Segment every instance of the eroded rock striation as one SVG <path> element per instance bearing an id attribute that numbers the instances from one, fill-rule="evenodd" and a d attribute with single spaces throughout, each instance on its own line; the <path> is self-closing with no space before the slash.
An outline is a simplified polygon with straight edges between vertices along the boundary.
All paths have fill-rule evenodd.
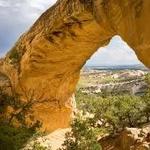
<path id="1" fill-rule="evenodd" d="M 107 44 L 114 35 L 119 35 L 134 49 L 137 56 L 144 64 L 150 67 L 150 19 L 149 14 L 150 4 L 150 0 L 58 0 L 56 4 L 49 9 L 44 13 L 42 15 L 26 33 L 21 36 L 14 46 L 9 52 L 1 64 L 1 72 L 9 77 L 14 90 L 21 95 L 21 100 L 26 101 L 32 97 L 35 100 L 32 106 L 32 112 L 35 120 L 42 122 L 42 129 L 50 132 L 58 128 L 63 128 L 68 127 L 73 109 L 73 94 L 80 74 L 80 70 L 85 63 L 98 48 Z"/>

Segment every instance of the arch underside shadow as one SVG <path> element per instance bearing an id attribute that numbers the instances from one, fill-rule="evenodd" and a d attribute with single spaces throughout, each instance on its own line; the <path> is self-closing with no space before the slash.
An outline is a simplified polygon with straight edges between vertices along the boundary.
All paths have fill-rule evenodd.
<path id="1" fill-rule="evenodd" d="M 21 99 L 25 101 L 34 93 L 34 98 L 39 101 L 32 106 L 32 111 L 35 120 L 39 120 L 43 124 L 42 129 L 50 132 L 58 128 L 63 128 L 68 127 L 73 110 L 74 99 L 73 94 L 80 75 L 80 70 L 85 63 L 98 48 L 107 45 L 112 37 L 118 34 L 134 49 L 137 56 L 144 64 L 150 67 L 150 52 L 149 48 L 150 44 L 150 20 L 149 14 L 150 4 L 149 0 L 137 0 L 139 1 L 130 0 L 126 1 L 114 0 L 107 1 L 93 0 L 87 2 L 79 0 L 70 1 L 64 0 L 59 0 L 56 4 L 45 12 L 29 30 L 28 32 L 21 36 L 19 40 L 7 55 L 3 61 L 1 68 L 2 72 L 6 74 L 10 79 L 14 90 L 21 95 Z"/>

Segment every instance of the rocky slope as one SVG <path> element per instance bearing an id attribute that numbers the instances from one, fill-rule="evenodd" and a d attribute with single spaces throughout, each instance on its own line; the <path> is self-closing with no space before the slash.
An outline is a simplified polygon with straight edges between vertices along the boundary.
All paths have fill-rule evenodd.
<path id="1" fill-rule="evenodd" d="M 31 150 L 33 149 L 33 145 L 36 143 L 37 143 L 43 147 L 47 148 L 45 149 L 48 150 L 57 150 L 62 147 L 63 142 L 64 144 L 65 139 L 65 135 L 68 131 L 69 133 L 71 129 L 69 128 L 65 128 L 67 129 L 58 129 L 50 134 L 33 139 L 30 139 L 29 141 L 26 145 L 22 150 Z"/>
<path id="2" fill-rule="evenodd" d="M 148 124 L 140 128 L 128 128 L 124 129 L 121 133 L 119 133 L 116 135 L 110 136 L 110 135 L 100 138 L 99 142 L 101 145 L 103 150 L 150 150 L 150 125 Z M 69 133 L 71 129 L 67 128 L 69 129 L 59 129 L 48 135 L 39 137 L 35 139 L 31 139 L 27 144 L 22 150 L 28 150 L 33 148 L 33 144 L 35 143 L 39 143 L 39 145 L 40 145 L 47 148 L 47 150 L 53 149 L 51 150 L 57 150 L 61 147 L 65 140 L 65 135 L 68 131 Z"/>
<path id="3" fill-rule="evenodd" d="M 104 0 L 58 0 L 56 4 L 46 11 L 25 34 L 22 35 L 7 55 L 2 63 L 1 70 L 10 80 L 13 88 L 18 93 L 22 95 L 21 99 L 26 102 L 31 96 L 38 101 L 32 105 L 32 111 L 34 118 L 28 122 L 33 122 L 39 120 L 42 124 L 42 129 L 50 132 L 58 128 L 63 128 L 68 127 L 70 120 L 74 104 L 72 96 L 78 80 L 81 68 L 94 52 L 100 47 L 106 45 L 113 36 L 118 34 L 134 49 L 138 57 L 145 65 L 150 66 L 150 49 L 149 51 L 150 43 L 150 19 L 149 15 L 150 1 L 148 0 Z"/>
<path id="4" fill-rule="evenodd" d="M 127 128 L 118 135 L 113 137 L 110 136 L 102 138 L 100 141 L 101 146 L 102 144 L 102 149 L 105 150 L 150 150 L 150 125 L 145 125 L 144 127 L 140 128 Z"/>

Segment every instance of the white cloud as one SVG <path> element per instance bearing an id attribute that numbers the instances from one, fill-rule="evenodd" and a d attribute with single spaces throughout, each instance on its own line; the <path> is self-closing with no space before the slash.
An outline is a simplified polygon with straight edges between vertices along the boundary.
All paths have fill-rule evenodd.
<path id="1" fill-rule="evenodd" d="M 56 2 L 56 0 L 27 0 L 27 2 L 31 5 L 29 6 L 33 7 L 43 10 L 46 8 L 49 8 L 49 6 L 55 4 Z"/>
<path id="2" fill-rule="evenodd" d="M 108 45 L 99 49 L 91 58 L 87 63 L 87 65 L 121 65 L 136 64 L 140 63 L 135 54 L 133 50 L 123 41 L 122 40 L 119 36 L 114 36 Z"/>
<path id="3" fill-rule="evenodd" d="M 9 2 L 1 0 L 0 3 L 0 7 L 9 7 L 9 5 L 10 7 Z"/>
<path id="4" fill-rule="evenodd" d="M 0 52 L 5 52 L 9 50 L 22 33 L 26 31 L 36 20 L 44 11 L 56 2 L 56 0 L 0 0 Z"/>
<path id="5" fill-rule="evenodd" d="M 37 19 L 41 13 L 47 9 L 57 1 L 55 0 L 0 0 L 0 17 L 8 19 L 6 20 L 13 18 L 15 20 L 16 18 L 20 21 L 33 22 L 33 20 Z"/>

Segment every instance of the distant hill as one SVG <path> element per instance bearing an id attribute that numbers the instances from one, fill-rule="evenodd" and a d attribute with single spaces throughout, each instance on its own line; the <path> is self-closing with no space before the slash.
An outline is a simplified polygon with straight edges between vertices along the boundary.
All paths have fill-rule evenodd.
<path id="1" fill-rule="evenodd" d="M 135 64 L 133 65 L 112 65 L 108 66 L 110 65 L 98 66 L 84 66 L 83 70 L 127 70 L 125 69 L 134 70 L 141 70 L 148 71 L 149 69 L 143 65 L 141 64 Z"/>

